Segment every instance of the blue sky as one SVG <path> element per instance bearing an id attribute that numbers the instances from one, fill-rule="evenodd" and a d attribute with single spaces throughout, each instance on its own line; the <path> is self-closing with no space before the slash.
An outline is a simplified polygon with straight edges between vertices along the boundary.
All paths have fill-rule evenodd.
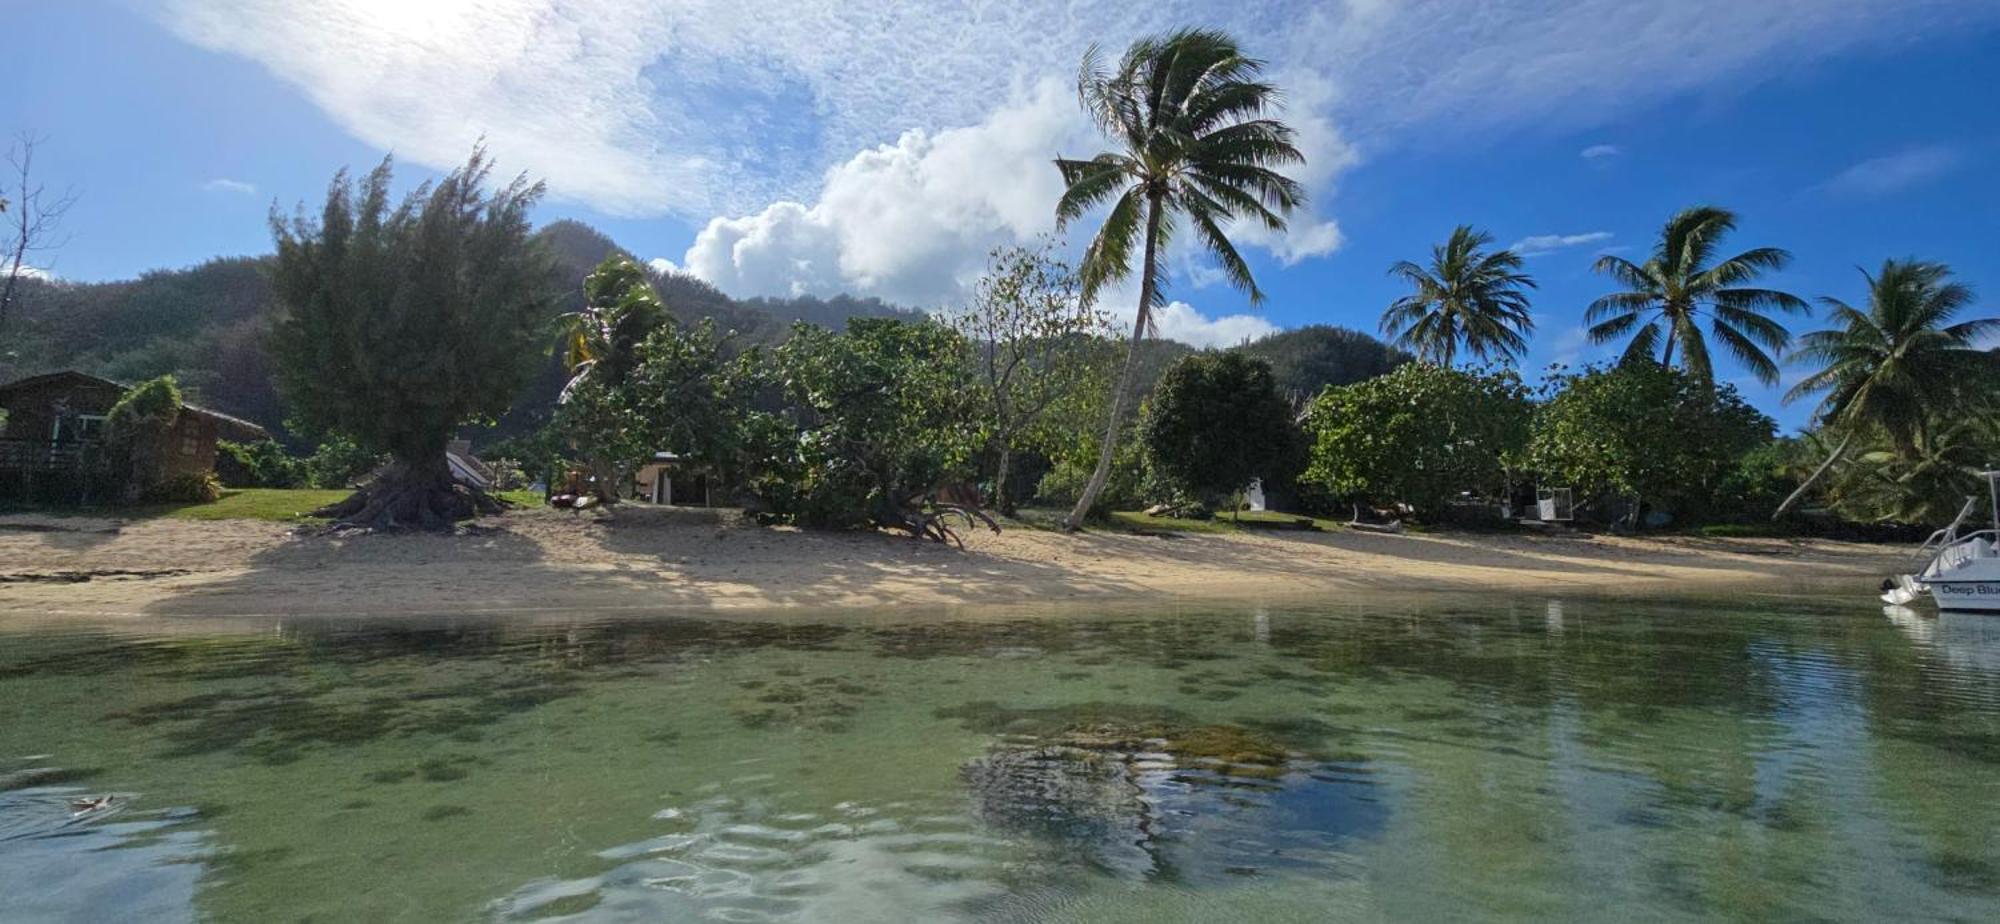
<path id="1" fill-rule="evenodd" d="M 700 274 L 736 295 L 850 291 L 933 308 L 954 302 L 990 247 L 1048 231 L 1057 183 L 1047 158 L 1096 150 L 1067 83 L 1083 48 L 1182 23 L 1222 24 L 1270 62 L 1312 160 L 1301 175 L 1315 198 L 1287 236 L 1240 235 L 1270 299 L 1252 308 L 1191 254 L 1179 254 L 1166 334 L 1205 344 L 1318 321 L 1370 330 L 1398 288 L 1383 272 L 1394 259 L 1418 258 L 1462 221 L 1531 248 L 1539 330 L 1525 369 L 1610 356 L 1581 337 L 1581 309 L 1608 288 L 1588 267 L 1606 247 L 1641 258 L 1659 224 L 1678 207 L 1713 202 L 1741 213 L 1736 246 L 1782 245 L 1798 260 L 1772 283 L 1801 295 L 1862 298 L 1857 267 L 1910 255 L 1946 261 L 2000 305 L 2000 4 L 1987 0 L 1692 0 L 1667 5 L 1603 0 L 1350 0 L 1344 3 L 1011 3 L 1003 6 L 607 0 L 155 0 L 76 0 L 12 9 L 14 78 L 0 101 L 0 129 L 43 134 L 42 177 L 81 192 L 51 268 L 60 277 L 97 281 L 269 248 L 268 208 L 316 198 L 339 166 L 366 167 L 393 150 L 411 183 L 459 160 L 483 134 L 505 170 L 526 169 L 552 186 L 542 217 L 584 219 L 639 253 Z M 1746 380 L 1751 398 L 1789 425 L 1805 413 Z"/>

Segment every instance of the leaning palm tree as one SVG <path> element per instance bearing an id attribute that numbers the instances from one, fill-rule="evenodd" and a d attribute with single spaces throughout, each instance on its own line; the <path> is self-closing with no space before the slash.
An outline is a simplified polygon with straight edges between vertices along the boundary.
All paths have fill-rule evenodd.
<path id="1" fill-rule="evenodd" d="M 1306 200 L 1302 187 L 1275 169 L 1304 162 L 1290 128 L 1270 115 L 1278 100 L 1277 88 L 1259 79 L 1263 62 L 1245 56 L 1227 34 L 1204 30 L 1184 30 L 1134 42 L 1114 68 L 1106 68 L 1095 47 L 1085 54 L 1079 78 L 1079 98 L 1086 111 L 1116 147 L 1087 160 L 1057 159 L 1066 188 L 1057 206 L 1057 226 L 1062 229 L 1106 202 L 1112 203 L 1079 268 L 1079 297 L 1090 303 L 1104 286 L 1131 275 L 1135 245 L 1140 257 L 1138 308 L 1124 369 L 1111 396 L 1109 418 L 1097 465 L 1064 526 L 1076 530 L 1101 492 L 1109 472 L 1144 336 L 1153 329 L 1153 310 L 1163 305 L 1163 268 L 1157 258 L 1183 224 L 1254 304 L 1263 298 L 1246 263 L 1224 231 L 1233 221 L 1254 221 L 1273 231 L 1284 230 L 1288 213 Z"/>
<path id="2" fill-rule="evenodd" d="M 1463 224 L 1456 228 L 1446 243 L 1434 247 L 1428 268 L 1407 260 L 1394 263 L 1389 272 L 1411 284 L 1413 292 L 1394 301 L 1380 319 L 1382 332 L 1419 358 L 1444 367 L 1451 367 L 1460 349 L 1483 361 L 1492 356 L 1509 363 L 1525 352 L 1533 326 L 1526 290 L 1537 286 L 1522 270 L 1523 259 L 1512 250 L 1487 251 L 1493 236 Z"/>
<path id="3" fill-rule="evenodd" d="M 1779 373 L 1773 353 L 1782 353 L 1791 341 L 1789 330 L 1769 317 L 1769 312 L 1810 313 L 1807 302 L 1784 292 L 1746 286 L 1764 272 L 1780 270 L 1790 262 L 1790 253 L 1778 248 L 1756 248 L 1710 265 L 1721 238 L 1735 228 L 1736 216 L 1726 209 L 1703 205 L 1680 212 L 1667 221 L 1651 258 L 1642 265 L 1611 254 L 1601 257 L 1593 268 L 1629 288 L 1594 301 L 1585 312 L 1593 342 L 1604 343 L 1630 335 L 1623 360 L 1630 361 L 1657 356 L 1663 365 L 1674 365 L 1678 351 L 1681 367 L 1711 388 L 1715 379 L 1708 345 L 1700 326 L 1705 315 L 1710 322 L 1709 333 L 1765 384 L 1775 384 Z"/>
<path id="4" fill-rule="evenodd" d="M 1865 312 L 1832 297 L 1820 299 L 1838 328 L 1805 334 L 1793 360 L 1815 362 L 1820 368 L 1798 383 L 1786 396 L 1787 401 L 1825 392 L 1813 418 L 1823 426 L 1841 433 L 1842 438 L 1824 462 L 1778 507 L 1773 519 L 1783 516 L 1846 452 L 1858 433 L 1873 431 L 1885 435 L 1894 453 L 1905 460 L 1916 459 L 1931 422 L 1991 396 L 1985 385 L 1988 357 L 1974 346 L 1981 338 L 2000 330 L 2000 318 L 1951 322 L 1974 302 L 1971 288 L 1951 280 L 1951 271 L 1944 264 L 1911 260 L 1886 260 L 1877 274 L 1863 272 L 1870 298 Z"/>

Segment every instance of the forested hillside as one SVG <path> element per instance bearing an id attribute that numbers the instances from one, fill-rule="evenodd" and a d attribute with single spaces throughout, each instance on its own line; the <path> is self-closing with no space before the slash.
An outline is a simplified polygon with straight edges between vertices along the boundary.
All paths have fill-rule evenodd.
<path id="1" fill-rule="evenodd" d="M 56 369 L 73 368 L 130 382 L 173 373 L 191 402 L 234 414 L 284 434 L 285 410 L 277 392 L 262 336 L 272 312 L 269 257 L 222 257 L 188 269 L 151 271 L 133 280 L 90 284 L 27 280 L 17 311 L 0 334 L 0 382 Z M 914 317 L 919 312 L 853 296 L 734 299 L 691 275 L 659 274 L 654 281 L 672 315 L 686 325 L 713 316 L 736 348 L 781 343 L 796 320 L 838 329 L 857 317 Z M 1385 372 L 1409 358 L 1368 335 L 1340 328 L 1313 325 L 1269 337 L 1240 349 L 1271 362 L 1280 389 L 1308 398 L 1328 384 L 1346 384 Z M 551 309 L 551 318 L 580 307 L 582 279 L 606 256 L 622 249 L 608 237 L 581 222 L 561 221 L 545 226 L 538 234 L 554 254 L 566 297 Z M 566 376 L 554 351 L 517 403 L 484 438 L 495 439 L 526 433 L 545 419 Z M 1191 349 L 1176 342 L 1151 343 L 1138 379 L 1143 391 L 1169 362 Z"/>
<path id="2" fill-rule="evenodd" d="M 268 256 L 219 258 L 188 269 L 150 271 L 136 279 L 103 283 L 24 281 L 17 308 L 0 331 L 0 383 L 42 372 L 72 368 L 130 382 L 165 374 L 175 374 L 189 401 L 233 414 L 284 433 L 285 410 L 276 391 L 263 337 L 272 311 Z M 655 281 L 674 316 L 686 324 L 712 316 L 742 344 L 778 342 L 796 319 L 839 328 L 852 317 L 895 317 L 913 314 L 875 299 L 839 298 L 757 299 L 740 303 L 692 276 L 662 275 Z M 551 317 L 579 307 L 581 281 L 599 261 L 619 247 L 607 237 L 582 223 L 563 221 L 544 227 L 539 234 L 554 253 L 569 297 L 551 309 Z M 548 364 L 503 421 L 496 436 L 509 435 L 541 418 L 559 390 L 563 374 L 553 353 Z"/>

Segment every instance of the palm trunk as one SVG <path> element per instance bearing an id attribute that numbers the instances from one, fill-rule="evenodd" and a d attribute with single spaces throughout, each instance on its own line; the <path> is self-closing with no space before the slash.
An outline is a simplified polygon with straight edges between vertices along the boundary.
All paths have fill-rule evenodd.
<path id="1" fill-rule="evenodd" d="M 1841 441 L 1823 462 L 1816 468 L 1810 476 L 1781 503 L 1772 516 L 1774 522 L 1782 519 L 1790 510 L 1823 475 L 1844 455 L 1854 437 L 1850 431 Z"/>
<path id="2" fill-rule="evenodd" d="M 1107 480 L 1122 427 L 1126 401 L 1135 377 L 1147 316 L 1153 301 L 1161 202 L 1156 193 L 1149 198 L 1140 300 L 1124 368 L 1113 393 L 1105 435 L 1100 448 L 1100 455 L 1092 475 L 1063 525 L 1066 531 L 1077 531 L 1100 495 Z"/>

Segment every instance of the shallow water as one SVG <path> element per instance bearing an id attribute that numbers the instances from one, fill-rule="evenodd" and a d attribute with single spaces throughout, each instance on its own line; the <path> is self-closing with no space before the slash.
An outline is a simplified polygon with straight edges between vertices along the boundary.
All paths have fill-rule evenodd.
<path id="1" fill-rule="evenodd" d="M 0 920 L 1116 920 L 2000 920 L 2000 618 L 1884 612 L 1854 596 L 1651 602 L 1492 595 L 1336 606 L 970 616 L 947 613 L 745 619 L 654 618 L 267 623 L 212 629 L 189 626 L 0 628 Z"/>

